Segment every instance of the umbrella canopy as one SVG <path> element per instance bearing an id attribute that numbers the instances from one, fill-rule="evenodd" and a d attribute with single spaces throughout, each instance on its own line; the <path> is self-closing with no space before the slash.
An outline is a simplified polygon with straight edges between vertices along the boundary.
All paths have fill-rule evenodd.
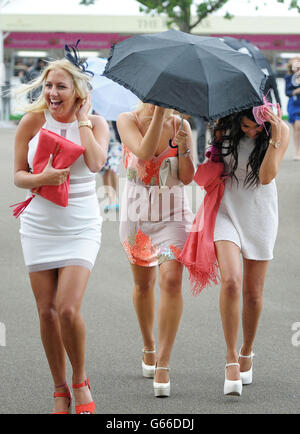
<path id="1" fill-rule="evenodd" d="M 256 46 L 249 42 L 243 39 L 236 39 L 238 38 L 223 36 L 225 37 L 219 38 L 222 40 L 230 47 L 242 53 L 247 54 L 252 57 L 254 61 L 257 65 L 268 78 L 266 84 L 265 88 L 265 92 L 268 92 L 269 89 L 273 89 L 275 97 L 277 102 L 281 105 L 281 103 L 276 81 L 274 73 L 271 66 L 269 62 L 262 52 Z"/>
<path id="2" fill-rule="evenodd" d="M 262 95 L 266 78 L 251 58 L 229 47 L 218 38 L 197 36 L 174 30 L 155 34 L 137 35 L 119 43 L 112 47 L 111 53 L 103 75 L 121 84 L 137 95 L 141 101 L 175 109 L 182 113 L 202 117 L 207 120 L 213 120 L 250 107 L 263 104 Z"/>
<path id="3" fill-rule="evenodd" d="M 123 112 L 132 111 L 138 103 L 138 98 L 130 91 L 117 83 L 102 75 L 107 61 L 106 59 L 98 58 L 88 58 L 87 61 L 88 65 L 88 69 L 94 73 L 92 84 L 93 89 L 91 93 L 92 107 L 96 112 L 107 120 L 116 120 L 119 114 Z"/>

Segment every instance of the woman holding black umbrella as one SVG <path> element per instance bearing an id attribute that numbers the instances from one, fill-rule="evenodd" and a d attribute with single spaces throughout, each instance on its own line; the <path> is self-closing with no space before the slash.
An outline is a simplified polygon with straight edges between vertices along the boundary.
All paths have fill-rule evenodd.
<path id="1" fill-rule="evenodd" d="M 188 123 L 185 119 L 180 130 L 180 118 L 174 115 L 173 111 L 149 104 L 143 104 L 136 111 L 121 114 L 117 121 L 118 130 L 123 143 L 124 163 L 127 173 L 127 178 L 121 206 L 120 238 L 131 265 L 134 283 L 133 300 L 143 339 L 142 373 L 145 377 L 154 378 L 154 388 L 155 396 L 170 396 L 169 361 L 182 313 L 183 303 L 181 290 L 182 282 L 182 265 L 176 259 L 177 252 L 183 247 L 192 223 L 193 218 L 184 191 L 184 185 L 193 181 L 194 167 L 192 157 L 192 134 Z M 155 302 L 155 286 L 157 267 L 159 265 L 159 283 L 161 292 L 158 316 L 158 352 L 156 357 L 154 330 Z M 176 143 L 177 147 L 173 147 L 172 141 Z"/>
<path id="2" fill-rule="evenodd" d="M 278 223 L 277 196 L 275 180 L 282 159 L 289 143 L 289 128 L 281 119 L 281 115 L 273 113 L 270 102 L 263 106 L 238 113 L 218 121 L 213 131 L 213 144 L 218 150 L 224 162 L 226 178 L 224 194 L 219 207 L 214 230 L 214 240 L 221 279 L 220 309 L 227 349 L 224 395 L 242 395 L 242 385 L 252 384 L 252 373 L 253 345 L 262 308 L 262 297 L 266 274 L 269 262 L 272 258 Z M 240 293 L 243 285 L 243 343 L 238 354 L 237 345 L 240 316 Z M 243 258 L 243 278 L 240 259 L 241 253 Z"/>

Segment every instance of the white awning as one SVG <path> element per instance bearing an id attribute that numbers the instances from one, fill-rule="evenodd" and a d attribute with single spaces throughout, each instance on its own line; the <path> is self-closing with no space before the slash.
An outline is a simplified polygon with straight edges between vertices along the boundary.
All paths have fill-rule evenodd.
<path id="1" fill-rule="evenodd" d="M 4 0 L 5 6 L 1 9 L 0 18 L 0 30 L 4 31 L 27 32 L 76 32 L 99 33 L 122 33 L 126 34 L 143 33 L 154 33 L 167 30 L 166 17 L 141 14 L 139 10 L 139 3 L 134 0 L 96 0 L 94 5 L 86 6 L 80 5 L 78 0 L 52 0 L 48 2 L 33 0 Z M 241 15 L 245 10 L 240 6 L 241 16 L 238 16 L 239 11 L 236 7 L 231 10 L 235 16 L 232 20 L 225 19 L 220 11 L 204 20 L 192 32 L 199 34 L 211 34 L 215 33 L 234 34 L 300 34 L 300 14 L 288 10 L 287 6 L 281 5 L 274 0 L 268 0 L 275 2 L 276 7 L 273 11 L 285 10 L 286 16 Z M 236 0 L 229 0 L 227 9 L 231 12 L 229 5 L 236 4 Z M 241 6 L 243 1 L 239 0 L 239 5 Z M 0 5 L 4 3 L 0 0 Z"/>

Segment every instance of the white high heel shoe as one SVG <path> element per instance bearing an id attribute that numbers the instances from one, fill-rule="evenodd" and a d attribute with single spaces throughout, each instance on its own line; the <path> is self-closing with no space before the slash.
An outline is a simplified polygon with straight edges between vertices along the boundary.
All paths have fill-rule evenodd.
<path id="1" fill-rule="evenodd" d="M 159 383 L 154 381 L 153 384 L 155 397 L 169 397 L 170 395 L 170 378 L 168 382 L 169 383 Z M 169 368 L 167 367 L 157 367 L 156 365 L 155 370 L 165 370 L 169 371 Z"/>
<path id="2" fill-rule="evenodd" d="M 253 358 L 255 354 L 252 351 L 251 354 L 246 356 L 241 354 L 241 349 L 239 352 L 239 358 L 251 359 L 252 362 L 250 370 L 246 371 L 240 373 L 243 386 L 244 385 L 248 385 L 252 384 L 253 378 Z"/>
<path id="3" fill-rule="evenodd" d="M 149 378 L 154 378 L 155 374 L 155 365 L 149 365 L 145 364 L 143 358 L 142 360 L 142 372 L 144 377 Z M 143 348 L 143 354 L 152 354 L 156 353 L 156 350 L 144 350 Z"/>
<path id="4" fill-rule="evenodd" d="M 224 395 L 237 396 L 241 396 L 242 394 L 242 380 L 227 380 L 226 371 L 227 368 L 231 366 L 239 366 L 239 363 L 227 363 L 225 367 L 225 376 L 224 391 Z"/>

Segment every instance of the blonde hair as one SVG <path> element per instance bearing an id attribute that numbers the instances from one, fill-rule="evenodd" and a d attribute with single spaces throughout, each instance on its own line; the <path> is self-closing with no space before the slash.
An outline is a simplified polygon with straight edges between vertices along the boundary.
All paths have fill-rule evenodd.
<path id="1" fill-rule="evenodd" d="M 41 75 L 27 84 L 21 85 L 14 93 L 14 95 L 18 101 L 20 97 L 33 91 L 44 85 L 45 82 L 50 71 L 61 69 L 70 74 L 73 82 L 75 95 L 82 100 L 86 98 L 89 92 L 91 77 L 84 73 L 68 60 L 66 58 L 48 62 L 48 66 L 42 71 Z M 41 112 L 48 108 L 42 91 L 36 101 L 26 104 L 22 104 L 23 108 L 25 112 Z"/>
<path id="2" fill-rule="evenodd" d="M 292 58 L 288 61 L 287 66 L 288 74 L 293 74 L 294 70 L 293 69 L 293 64 L 297 62 L 300 68 L 300 57 L 294 57 Z"/>
<path id="3" fill-rule="evenodd" d="M 139 114 L 142 113 L 143 110 L 147 108 L 147 106 L 153 106 L 153 104 L 145 103 L 141 101 L 140 100 L 136 107 L 134 111 L 135 111 Z M 172 109 L 166 108 L 164 112 L 164 119 L 166 119 L 174 114 L 174 110 Z"/>

